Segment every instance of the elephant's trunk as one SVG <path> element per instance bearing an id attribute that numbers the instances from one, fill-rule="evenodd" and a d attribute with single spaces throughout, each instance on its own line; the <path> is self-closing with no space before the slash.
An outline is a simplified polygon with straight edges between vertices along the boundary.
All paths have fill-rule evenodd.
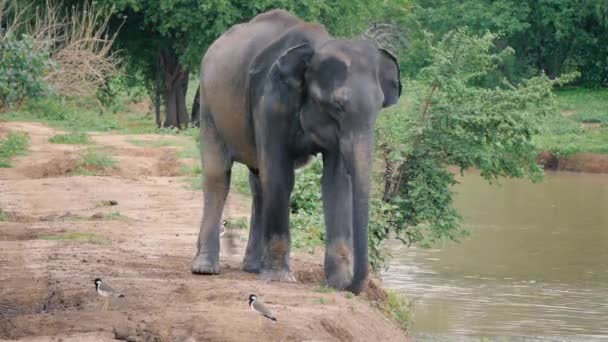
<path id="1" fill-rule="evenodd" d="M 369 193 L 370 185 L 370 166 L 373 147 L 373 136 L 370 132 L 360 135 L 350 135 L 340 139 L 339 153 L 324 153 L 323 190 L 323 196 L 326 227 L 326 240 L 325 271 L 328 284 L 339 289 L 348 289 L 355 293 L 359 293 L 367 277 L 368 269 L 367 234 Z"/>
<path id="2" fill-rule="evenodd" d="M 369 213 L 370 178 L 371 162 L 373 151 L 373 131 L 355 138 L 352 143 L 352 152 L 345 154 L 346 165 L 348 171 L 351 176 L 352 188 L 352 210 L 353 216 L 352 223 L 353 239 L 354 261 L 354 272 L 352 282 L 348 289 L 352 292 L 356 294 L 360 293 L 366 281 L 368 274 L 368 234 L 367 229 L 368 225 Z"/>

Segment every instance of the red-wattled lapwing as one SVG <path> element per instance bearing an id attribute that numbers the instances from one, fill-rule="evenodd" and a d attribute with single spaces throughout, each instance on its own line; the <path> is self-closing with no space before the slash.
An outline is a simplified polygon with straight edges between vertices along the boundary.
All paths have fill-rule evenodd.
<path id="1" fill-rule="evenodd" d="M 96 292 L 101 296 L 106 298 L 106 302 L 104 304 L 104 310 L 107 310 L 109 301 L 109 298 L 112 297 L 124 298 L 123 294 L 119 293 L 111 287 L 105 282 L 103 282 L 100 278 L 96 278 L 94 281 L 96 289 Z"/>
<path id="2" fill-rule="evenodd" d="M 258 319 L 259 325 L 259 329 L 261 329 L 261 317 L 263 316 L 271 320 L 276 322 L 277 320 L 269 309 L 265 307 L 263 303 L 259 300 L 255 294 L 251 294 L 249 297 L 249 305 L 252 310 L 259 314 Z"/>

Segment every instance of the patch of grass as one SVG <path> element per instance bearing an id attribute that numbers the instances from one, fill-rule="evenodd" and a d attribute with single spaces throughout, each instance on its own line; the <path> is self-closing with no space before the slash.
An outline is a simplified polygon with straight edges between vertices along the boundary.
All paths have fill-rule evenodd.
<path id="1" fill-rule="evenodd" d="M 226 228 L 233 229 L 247 229 L 248 227 L 248 219 L 245 217 L 238 217 L 240 218 L 230 219 L 226 219 Z"/>
<path id="2" fill-rule="evenodd" d="M 178 151 L 177 157 L 181 159 L 181 158 L 185 158 L 200 159 L 200 150 L 197 145 L 193 143 L 190 143 L 185 146 L 183 146 L 179 153 Z"/>
<path id="3" fill-rule="evenodd" d="M 183 165 L 183 163 L 180 167 L 179 172 L 180 175 L 189 176 L 200 178 L 202 174 L 202 169 L 201 167 L 198 163 L 194 165 Z"/>
<path id="4" fill-rule="evenodd" d="M 11 167 L 10 159 L 16 156 L 25 154 L 28 149 L 30 140 L 28 133 L 11 132 L 4 138 L 0 140 L 0 167 Z"/>
<path id="5" fill-rule="evenodd" d="M 565 156 L 583 152 L 594 153 L 608 153 L 608 90 L 573 88 L 554 92 L 556 96 L 556 104 L 560 113 L 546 118 L 541 128 L 543 132 L 534 139 L 541 150 L 549 151 L 559 156 Z M 599 123 L 600 127 L 593 129 L 588 129 L 582 126 L 582 123 Z"/>
<path id="6" fill-rule="evenodd" d="M 57 144 L 91 144 L 92 142 L 89 135 L 83 132 L 73 132 L 66 134 L 59 134 L 49 138 L 49 142 Z"/>
<path id="7" fill-rule="evenodd" d="M 386 300 L 380 305 L 381 308 L 387 316 L 394 320 L 402 329 L 406 331 L 409 329 L 412 319 L 411 307 L 408 301 L 404 296 L 397 292 L 393 290 L 386 290 L 387 296 Z"/>
<path id="8" fill-rule="evenodd" d="M 7 113 L 2 117 L 11 120 L 19 120 L 44 122 L 63 129 L 80 132 L 87 131 L 108 131 L 120 128 L 120 125 L 114 114 L 105 112 L 93 98 L 64 98 L 55 96 L 29 100 L 23 107 L 16 111 Z"/>
<path id="9" fill-rule="evenodd" d="M 179 143 L 175 141 L 165 139 L 153 140 L 130 139 L 129 139 L 128 142 L 134 145 L 141 147 L 158 147 L 175 146 L 179 146 Z"/>
<path id="10" fill-rule="evenodd" d="M 122 215 L 120 212 L 116 211 L 117 212 L 112 212 L 108 214 L 103 215 L 103 219 L 108 220 L 114 220 L 125 221 L 129 220 L 129 217 Z"/>
<path id="11" fill-rule="evenodd" d="M 314 293 L 315 292 L 324 293 L 332 293 L 336 292 L 336 289 L 333 288 L 328 286 L 322 285 L 318 285 L 313 288 Z"/>
<path id="12" fill-rule="evenodd" d="M 608 89 L 596 89 L 574 88 L 560 90 L 555 92 L 556 96 L 556 103 L 560 112 L 571 112 L 570 117 L 575 121 L 593 123 L 604 123 L 608 122 Z"/>
<path id="13" fill-rule="evenodd" d="M 0 222 L 3 222 L 7 220 L 7 216 L 8 216 L 2 209 L 1 207 L 0 209 Z"/>
<path id="14" fill-rule="evenodd" d="M 63 233 L 43 235 L 37 237 L 42 240 L 59 241 L 71 241 L 88 243 L 97 244 L 109 244 L 111 241 L 104 237 L 94 233 L 84 232 L 66 232 L 68 233 Z"/>
<path id="15" fill-rule="evenodd" d="M 314 303 L 323 305 L 327 303 L 327 301 L 323 298 L 318 298 L 314 300 Z"/>
<path id="16" fill-rule="evenodd" d="M 112 157 L 106 153 L 98 149 L 89 149 L 82 154 L 77 166 L 76 170 L 76 174 L 83 175 L 95 175 L 104 170 L 109 169 L 114 167 L 116 163 Z"/>

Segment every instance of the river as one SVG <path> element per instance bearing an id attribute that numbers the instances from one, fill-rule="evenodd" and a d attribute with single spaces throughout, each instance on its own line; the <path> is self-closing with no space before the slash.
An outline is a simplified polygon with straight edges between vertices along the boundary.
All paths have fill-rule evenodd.
<path id="1" fill-rule="evenodd" d="M 386 285 L 403 292 L 411 301 L 414 319 L 411 333 L 421 341 L 608 341 L 608 175 L 561 173 L 547 173 L 544 181 L 536 184 L 520 180 L 502 180 L 499 186 L 488 185 L 478 174 L 469 173 L 459 180 L 455 202 L 472 234 L 459 243 L 448 242 L 431 249 L 408 248 L 395 245 L 390 270 L 383 275 Z"/>

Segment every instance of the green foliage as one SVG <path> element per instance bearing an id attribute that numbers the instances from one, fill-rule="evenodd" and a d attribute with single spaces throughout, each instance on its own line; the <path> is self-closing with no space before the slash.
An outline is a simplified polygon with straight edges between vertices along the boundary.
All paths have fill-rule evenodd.
<path id="1" fill-rule="evenodd" d="M 3 222 L 7 220 L 8 216 L 8 215 L 1 207 L 0 210 L 0 222 Z"/>
<path id="2" fill-rule="evenodd" d="M 49 138 L 49 142 L 57 144 L 88 144 L 92 143 L 90 137 L 87 133 L 81 132 L 75 132 L 67 134 L 59 134 Z"/>
<path id="3" fill-rule="evenodd" d="M 0 34 L 0 109 L 12 106 L 19 103 L 26 97 L 36 97 L 47 93 L 49 89 L 43 78 L 54 66 L 50 59 L 47 51 L 34 49 L 34 41 L 31 37 L 24 35 L 18 38 L 11 34 L 4 36 Z"/>
<path id="4" fill-rule="evenodd" d="M 321 177 L 322 163 L 319 158 L 315 158 L 307 167 L 296 171 L 296 178 L 294 188 L 290 201 L 290 207 L 291 213 L 290 220 L 293 227 L 292 234 L 293 245 L 297 248 L 308 248 L 312 250 L 315 246 L 323 245 L 325 239 L 324 226 L 324 220 L 321 197 Z"/>
<path id="5" fill-rule="evenodd" d="M 432 55 L 430 64 L 421 71 L 419 80 L 410 82 L 406 86 L 408 100 L 380 115 L 377 124 L 378 157 L 384 165 L 380 178 L 384 182 L 376 199 L 372 201 L 370 232 L 370 259 L 375 269 L 379 268 L 386 257 L 382 252 L 381 243 L 392 235 L 408 244 L 413 242 L 425 246 L 439 240 L 456 240 L 465 233 L 458 213 L 452 205 L 453 195 L 452 187 L 456 182 L 448 166 L 454 166 L 463 171 L 470 168 L 479 169 L 483 177 L 491 181 L 501 177 L 515 177 L 536 180 L 542 178 L 542 171 L 535 161 L 538 150 L 533 138 L 540 133 L 540 122 L 555 115 L 551 88 L 562 81 L 540 76 L 525 80 L 517 84 L 502 82 L 500 87 L 486 88 L 480 85 L 479 80 L 500 66 L 504 58 L 513 53 L 508 49 L 493 53 L 494 43 L 498 37 L 488 33 L 481 36 L 471 36 L 465 29 L 447 33 L 440 41 L 427 36 L 428 48 Z"/>
<path id="6" fill-rule="evenodd" d="M 505 59 L 501 67 L 486 75 L 486 81 L 496 84 L 505 76 L 511 80 L 518 81 L 538 74 L 543 71 L 552 78 L 576 70 L 581 71 L 580 83 L 601 86 L 608 82 L 608 38 L 607 11 L 599 9 L 599 1 L 564 0 L 560 1 L 512 0 L 495 1 L 490 0 L 415 0 L 413 9 L 405 20 L 410 24 L 411 45 L 419 47 L 420 30 L 429 31 L 440 37 L 449 31 L 467 26 L 474 33 L 480 35 L 488 31 L 502 34 L 494 43 L 496 49 L 502 49 L 507 46 L 513 47 L 517 53 Z M 406 52 L 405 65 L 407 71 L 415 71 L 428 64 L 430 54 L 417 49 Z"/>
<path id="7" fill-rule="evenodd" d="M 406 298 L 397 291 L 390 290 L 386 290 L 387 297 L 385 301 L 381 303 L 381 308 L 385 314 L 397 323 L 402 330 L 408 331 L 410 326 L 412 322 L 412 314 L 410 305 Z"/>
<path id="8" fill-rule="evenodd" d="M 10 163 L 10 159 L 15 156 L 22 155 L 27 152 L 30 140 L 28 133 L 21 133 L 11 132 L 4 138 L 0 139 L 0 168 L 6 168 L 11 167 Z"/>

